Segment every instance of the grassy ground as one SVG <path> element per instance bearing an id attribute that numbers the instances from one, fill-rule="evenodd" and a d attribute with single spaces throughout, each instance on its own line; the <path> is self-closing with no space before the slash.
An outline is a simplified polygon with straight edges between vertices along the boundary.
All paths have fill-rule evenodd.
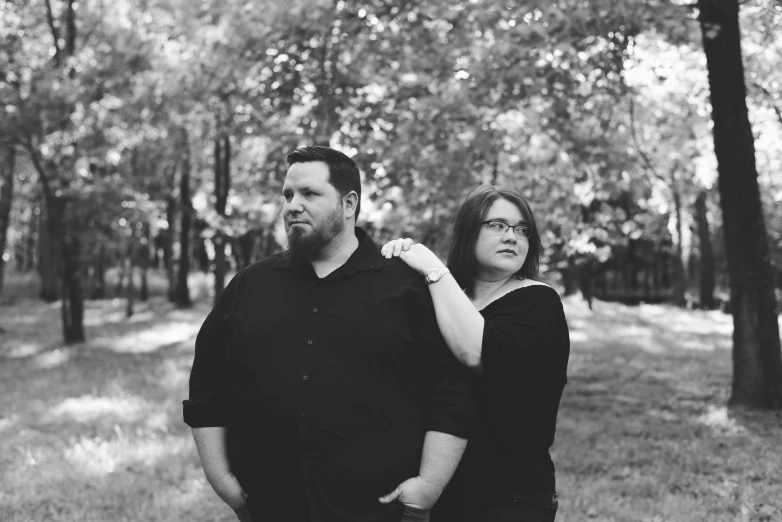
<path id="1" fill-rule="evenodd" d="M 125 319 L 123 300 L 107 300 L 87 303 L 87 344 L 67 348 L 60 344 L 59 308 L 27 297 L 18 289 L 0 308 L 0 521 L 204 521 L 235 520 L 205 482 L 187 427 L 181 422 L 181 401 L 185 396 L 195 334 L 210 305 L 205 298 L 189 311 L 177 311 L 159 297 L 138 306 L 134 317 Z M 558 521 L 782 521 L 781 414 L 725 410 L 730 378 L 730 317 L 717 312 L 684 311 L 663 306 L 628 307 L 598 301 L 593 313 L 577 298 L 564 300 L 572 334 L 570 381 L 564 394 L 554 452 L 561 500 Z"/>

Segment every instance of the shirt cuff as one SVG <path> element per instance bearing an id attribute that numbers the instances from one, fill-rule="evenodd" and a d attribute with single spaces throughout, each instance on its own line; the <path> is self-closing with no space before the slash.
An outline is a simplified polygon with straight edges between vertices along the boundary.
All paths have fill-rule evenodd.
<path id="1" fill-rule="evenodd" d="M 192 428 L 213 427 L 224 427 L 228 425 L 228 408 L 220 406 L 200 403 L 190 400 L 185 400 L 183 403 L 183 414 L 184 422 Z"/>
<path id="2" fill-rule="evenodd" d="M 466 413 L 451 413 L 447 415 L 439 415 L 430 417 L 426 424 L 426 431 L 434 431 L 449 434 L 459 438 L 466 439 L 468 438 L 471 416 Z"/>

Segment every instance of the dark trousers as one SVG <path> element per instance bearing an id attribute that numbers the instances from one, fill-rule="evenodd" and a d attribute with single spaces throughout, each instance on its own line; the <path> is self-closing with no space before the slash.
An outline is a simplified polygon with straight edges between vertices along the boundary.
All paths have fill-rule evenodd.
<path id="1" fill-rule="evenodd" d="M 515 496 L 507 501 L 492 505 L 480 517 L 479 522 L 553 522 L 555 517 L 558 506 L 558 498 L 556 493 L 544 496 L 519 494 Z"/>
<path id="2" fill-rule="evenodd" d="M 252 502 L 248 502 L 253 522 L 277 521 L 296 522 L 310 522 L 311 518 L 306 500 L 306 493 L 303 498 L 293 506 L 289 506 L 290 509 L 280 513 L 273 513 L 266 507 L 252 505 Z M 430 522 L 430 513 L 431 512 L 404 505 L 401 511 L 401 517 L 398 522 Z"/>

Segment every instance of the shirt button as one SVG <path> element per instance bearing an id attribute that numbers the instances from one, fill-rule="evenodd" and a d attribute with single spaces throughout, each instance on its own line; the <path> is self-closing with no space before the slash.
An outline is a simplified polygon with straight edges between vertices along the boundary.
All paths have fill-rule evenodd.
<path id="1" fill-rule="evenodd" d="M 303 377 L 303 381 L 304 379 L 305 381 L 308 380 L 308 376 L 306 375 L 304 375 Z"/>
<path id="2" fill-rule="evenodd" d="M 319 310 L 317 308 L 312 308 L 314 309 L 311 311 L 316 312 Z"/>
<path id="3" fill-rule="evenodd" d="M 303 418 L 305 415 L 303 412 L 300 412 L 299 415 L 299 417 Z"/>
<path id="4" fill-rule="evenodd" d="M 307 342 L 310 346 L 311 344 L 312 346 L 313 342 L 312 340 L 308 340 Z"/>

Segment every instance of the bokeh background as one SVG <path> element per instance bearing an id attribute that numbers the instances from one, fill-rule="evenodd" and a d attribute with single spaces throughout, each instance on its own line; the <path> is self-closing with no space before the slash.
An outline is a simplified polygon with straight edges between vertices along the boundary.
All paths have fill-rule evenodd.
<path id="1" fill-rule="evenodd" d="M 196 333 L 212 302 L 236 270 L 285 248 L 280 196 L 288 152 L 301 145 L 331 145 L 356 159 L 364 178 L 360 224 L 378 241 L 410 236 L 444 255 L 456 210 L 466 194 L 481 182 L 519 189 L 532 203 L 545 248 L 542 269 L 546 281 L 560 291 L 570 326 L 573 349 L 554 451 L 561 501 L 558 521 L 782 521 L 782 460 L 782 370 L 777 313 L 782 295 L 782 4 L 777 0 L 575 0 L 358 1 L 6 0 L 0 2 L 0 521 L 155 521 L 234 520 L 207 484 L 181 413 Z M 741 37 L 731 40 L 727 24 L 704 15 L 715 10 L 740 22 Z M 728 150 L 749 162 L 730 167 L 718 152 Z M 755 187 L 758 197 L 748 197 L 730 178 Z M 741 360 L 757 360 L 762 370 L 742 371 Z M 765 291 L 753 306 L 737 297 Z M 753 215 L 724 212 L 728 201 Z M 724 238 L 752 237 L 752 248 Z M 734 323 L 750 333 L 735 340 Z M 730 59 L 741 46 L 739 69 Z M 743 253 L 759 263 L 742 265 Z"/>

